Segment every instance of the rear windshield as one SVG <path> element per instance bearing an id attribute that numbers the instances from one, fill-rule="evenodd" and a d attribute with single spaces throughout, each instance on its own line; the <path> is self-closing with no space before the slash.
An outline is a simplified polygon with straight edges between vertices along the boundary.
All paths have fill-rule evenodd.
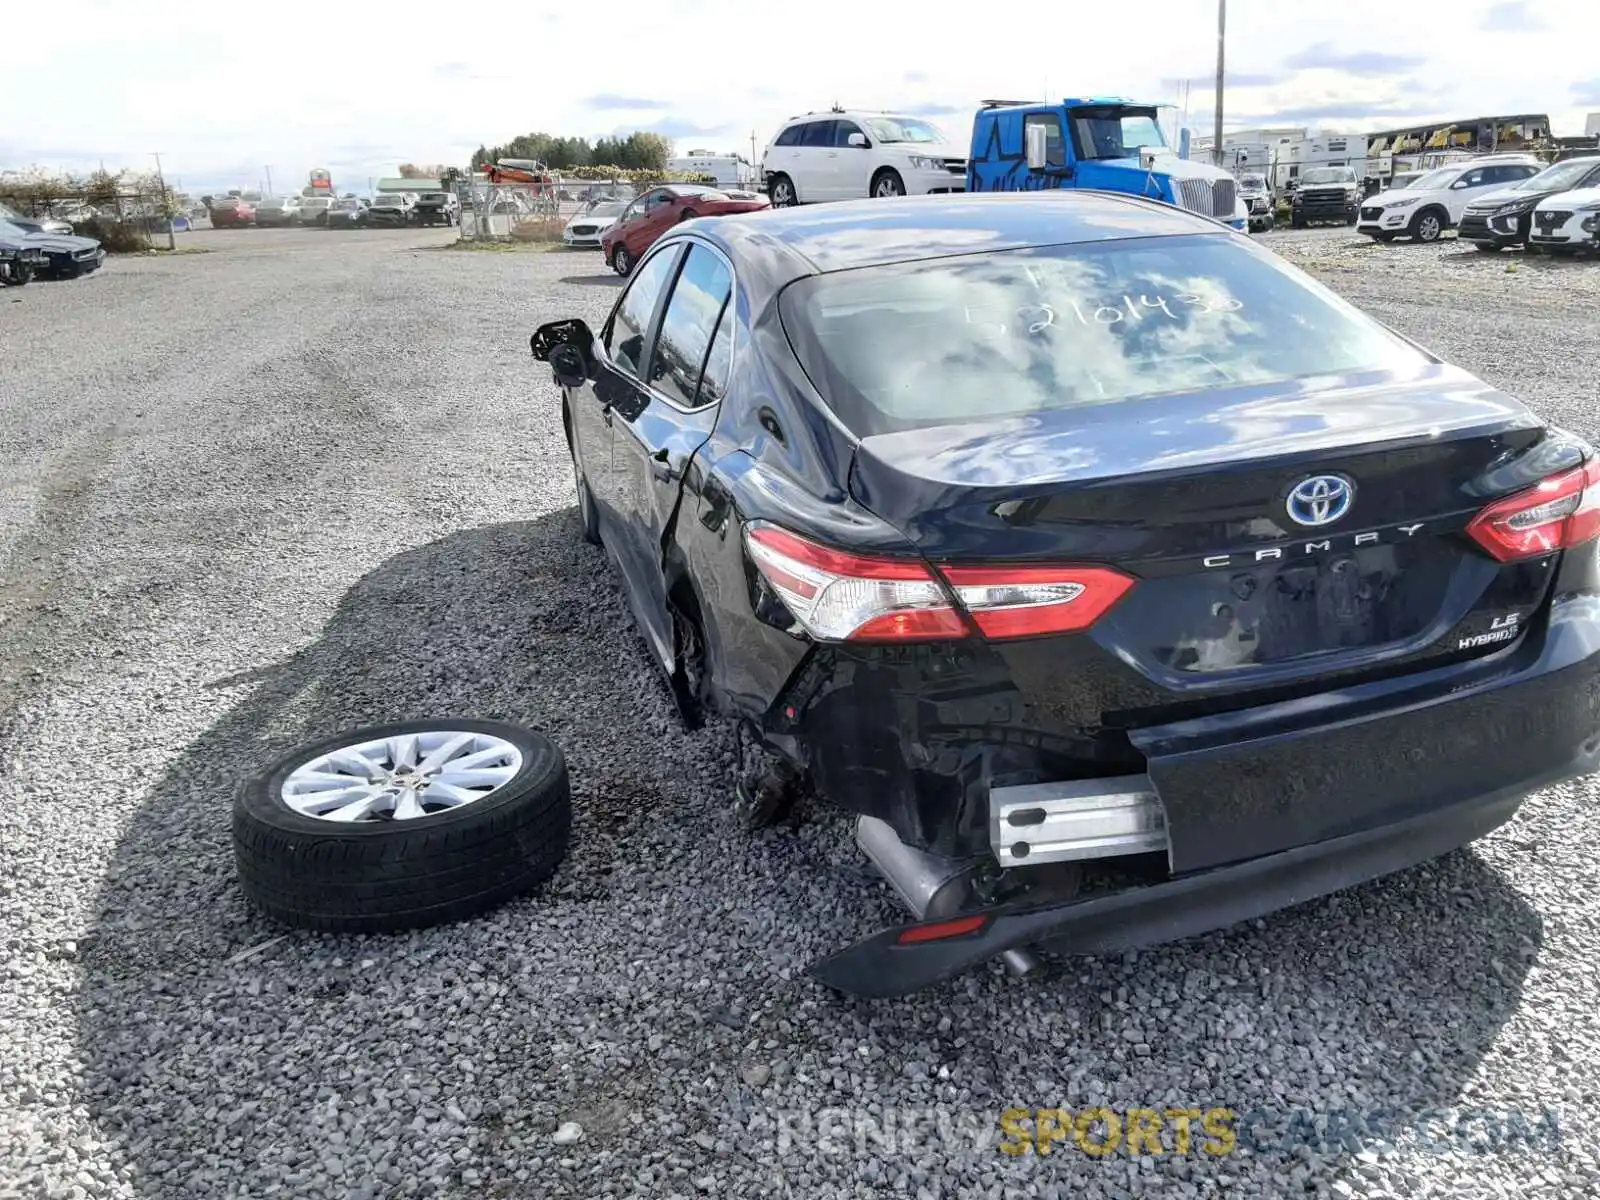
<path id="1" fill-rule="evenodd" d="M 1353 169 L 1347 168 L 1325 168 L 1306 171 L 1302 176 L 1300 182 L 1304 184 L 1321 185 L 1345 183 L 1355 183 L 1356 179 Z"/>
<path id="2" fill-rule="evenodd" d="M 1301 272 L 1245 239 L 1228 235 L 1187 235 L 994 252 L 842 271 L 805 278 L 785 289 L 779 302 L 783 326 L 808 377 L 843 423 L 860 437 L 926 426 L 1134 400 L 1167 394 L 1272 383 L 1371 369 L 1398 369 L 1427 361 L 1420 353 Z"/>
<path id="3" fill-rule="evenodd" d="M 395 205 L 403 203 L 402 197 L 397 194 L 378 194 L 374 200 L 374 204 L 381 205 Z"/>

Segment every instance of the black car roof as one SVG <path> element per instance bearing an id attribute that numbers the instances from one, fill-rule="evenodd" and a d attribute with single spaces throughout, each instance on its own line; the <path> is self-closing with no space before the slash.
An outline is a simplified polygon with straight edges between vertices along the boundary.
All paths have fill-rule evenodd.
<path id="1" fill-rule="evenodd" d="M 1157 201 L 1109 192 L 1059 190 L 1047 192 L 925 196 L 862 200 L 720 216 L 714 222 L 697 222 L 694 234 L 721 248 L 734 262 L 747 289 L 774 291 L 803 275 L 976 252 L 1157 236 L 1232 232 L 1222 225 Z"/>

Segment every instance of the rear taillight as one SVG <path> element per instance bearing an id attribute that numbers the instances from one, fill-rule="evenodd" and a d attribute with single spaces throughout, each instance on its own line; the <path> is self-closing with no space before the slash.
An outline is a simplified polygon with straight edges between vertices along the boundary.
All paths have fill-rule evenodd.
<path id="1" fill-rule="evenodd" d="M 1498 560 L 1504 562 L 1542 556 L 1586 542 L 1600 534 L 1600 458 L 1580 467 L 1550 477 L 1531 487 L 1498 501 L 1483 509 L 1466 528 L 1469 536 Z"/>
<path id="2" fill-rule="evenodd" d="M 745 528 L 746 549 L 759 572 L 810 635 L 825 641 L 886 642 L 946 640 L 968 636 L 972 630 L 962 611 L 987 639 L 998 640 L 1080 631 L 1089 627 L 1127 592 L 1135 580 L 1106 567 L 942 567 L 938 575 L 919 560 L 860 556 L 825 547 L 770 525 L 754 522 Z"/>
<path id="3" fill-rule="evenodd" d="M 1101 567 L 1038 567 L 1016 568 L 946 566 L 941 571 L 954 588 L 960 602 L 986 637 L 995 640 L 1085 630 L 1107 611 L 1133 586 L 1133 579 L 1113 569 Z"/>
<path id="4" fill-rule="evenodd" d="M 769 525 L 752 524 L 745 527 L 745 542 L 754 564 L 803 627 L 815 638 L 831 641 L 898 642 L 961 638 L 968 634 L 967 626 L 953 607 L 949 594 L 924 565 L 915 560 L 859 556 L 827 548 Z"/>

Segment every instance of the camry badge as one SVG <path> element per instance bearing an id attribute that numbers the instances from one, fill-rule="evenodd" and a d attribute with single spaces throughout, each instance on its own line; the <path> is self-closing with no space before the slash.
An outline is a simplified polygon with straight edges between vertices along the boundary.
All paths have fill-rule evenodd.
<path id="1" fill-rule="evenodd" d="M 1291 489 L 1286 500 L 1286 511 L 1291 520 L 1302 526 L 1319 527 L 1336 522 L 1348 513 L 1353 503 L 1354 485 L 1348 478 L 1338 475 L 1318 475 L 1304 479 Z"/>

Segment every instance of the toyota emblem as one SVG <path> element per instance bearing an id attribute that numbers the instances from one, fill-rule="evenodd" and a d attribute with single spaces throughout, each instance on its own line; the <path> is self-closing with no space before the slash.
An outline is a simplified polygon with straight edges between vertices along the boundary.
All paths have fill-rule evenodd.
<path id="1" fill-rule="evenodd" d="M 1318 527 L 1334 523 L 1347 515 L 1353 503 L 1354 483 L 1342 475 L 1316 475 L 1303 480 L 1290 489 L 1286 503 L 1287 516 L 1301 526 Z"/>

